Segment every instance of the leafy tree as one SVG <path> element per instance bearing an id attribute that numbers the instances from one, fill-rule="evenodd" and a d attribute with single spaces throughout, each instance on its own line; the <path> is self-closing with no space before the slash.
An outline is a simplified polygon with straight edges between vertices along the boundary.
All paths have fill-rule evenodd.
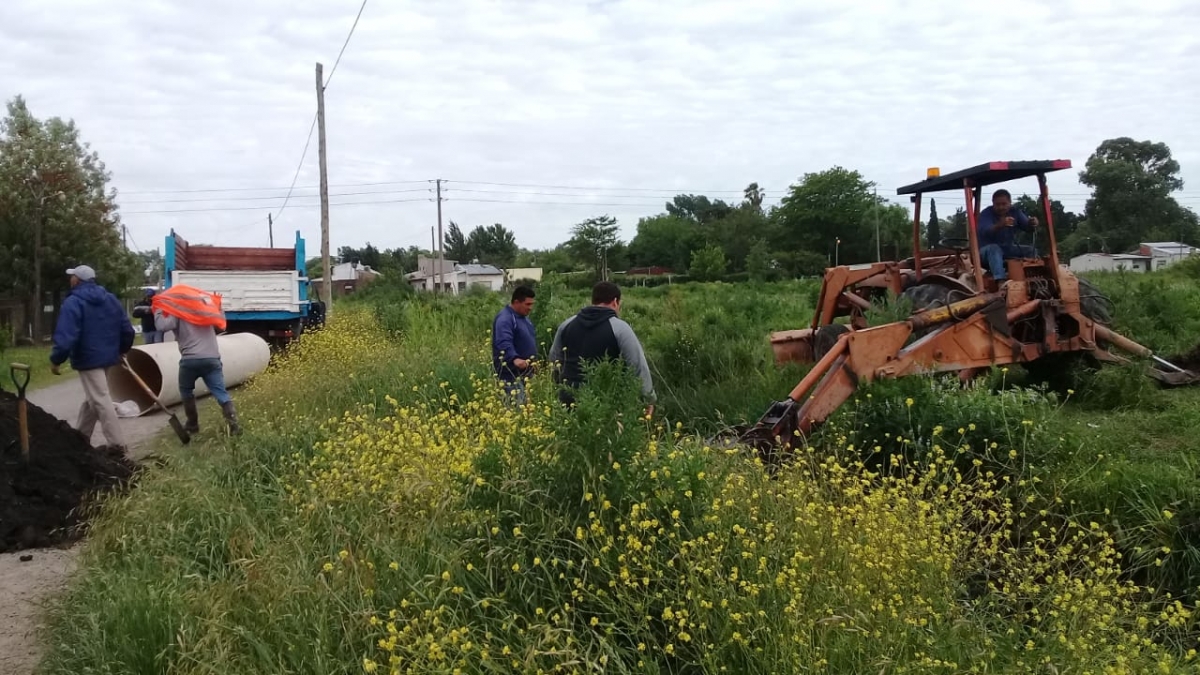
<path id="1" fill-rule="evenodd" d="M 873 183 L 868 181 L 858 172 L 838 166 L 821 172 L 805 174 L 800 183 L 791 186 L 788 193 L 774 212 L 774 216 L 781 229 L 781 243 L 788 252 L 813 251 L 833 253 L 836 239 L 841 239 L 839 259 L 845 264 L 873 260 L 875 252 L 873 230 L 869 230 L 868 212 L 880 201 L 872 194 Z"/>
<path id="2" fill-rule="evenodd" d="M 472 230 L 465 243 L 473 256 L 468 261 L 477 259 L 481 263 L 494 265 L 503 268 L 511 267 L 515 261 L 519 250 L 514 233 L 506 228 L 501 224 L 497 223 L 490 226 L 479 226 Z"/>
<path id="3" fill-rule="evenodd" d="M 452 219 L 444 235 L 443 254 L 447 260 L 454 260 L 458 262 L 469 262 L 475 257 L 475 253 L 461 229 Z"/>
<path id="4" fill-rule="evenodd" d="M 958 207 L 954 215 L 945 221 L 942 235 L 943 239 L 966 239 L 968 236 L 967 230 L 968 226 L 968 217 L 964 207 Z"/>
<path id="5" fill-rule="evenodd" d="M 667 213 L 672 216 L 693 221 L 699 224 L 706 224 L 724 217 L 733 212 L 735 207 L 721 200 L 711 200 L 706 196 L 702 195 L 682 194 L 674 197 L 672 201 L 666 204 Z"/>
<path id="6" fill-rule="evenodd" d="M 718 246 L 713 244 L 709 244 L 692 253 L 690 266 L 688 272 L 691 278 L 701 281 L 710 281 L 719 279 L 726 273 L 727 261 L 724 251 Z"/>
<path id="7" fill-rule="evenodd" d="M 63 270 L 76 264 L 88 264 L 96 269 L 103 285 L 120 295 L 144 280 L 137 256 L 123 247 L 121 226 L 115 202 L 115 192 L 108 190 L 109 172 L 88 143 L 82 141 L 76 123 L 55 117 L 44 121 L 34 117 L 20 95 L 7 103 L 7 115 L 0 123 L 0 291 L 26 297 L 34 335 L 45 335 L 41 310 L 46 290 L 58 295 L 69 287 Z"/>
<path id="8" fill-rule="evenodd" d="M 743 205 L 721 219 L 705 226 L 702 231 L 705 241 L 719 245 L 724 251 L 732 269 L 741 272 L 745 267 L 745 260 L 754 239 L 763 238 L 773 241 L 777 238 L 776 228 L 771 221 L 762 211 Z"/>
<path id="9" fill-rule="evenodd" d="M 619 229 L 615 218 L 606 215 L 587 219 L 572 227 L 572 238 L 565 244 L 579 264 L 595 269 L 596 278 L 605 278 L 608 258 L 612 250 L 619 242 L 618 235 Z"/>
<path id="10" fill-rule="evenodd" d="M 1081 182 L 1094 190 L 1085 207 L 1086 217 L 1092 230 L 1105 238 L 1112 250 L 1134 249 L 1140 242 L 1152 240 L 1181 240 L 1194 244 L 1200 241 L 1200 230 L 1195 213 L 1181 206 L 1171 194 L 1183 188 L 1179 163 L 1173 158 L 1167 145 L 1161 142 L 1137 141 L 1126 136 L 1103 141 L 1089 158 L 1079 177 Z"/>
<path id="11" fill-rule="evenodd" d="M 1060 201 L 1051 199 L 1051 213 L 1057 240 L 1061 242 L 1071 235 L 1078 227 L 1082 219 L 1079 215 L 1066 210 Z M 1040 195 L 1034 197 L 1023 193 L 1016 201 L 1015 205 L 1028 215 L 1036 216 L 1044 223 L 1044 210 Z"/>
<path id="12" fill-rule="evenodd" d="M 757 182 L 752 182 L 744 189 L 744 206 L 761 214 L 763 210 L 762 206 L 765 195 L 764 190 L 759 186 Z"/>
<path id="13" fill-rule="evenodd" d="M 822 277 L 826 269 L 832 262 L 828 256 L 808 251 L 802 250 L 800 251 L 778 251 L 774 256 L 781 267 L 789 277 Z"/>
<path id="14" fill-rule="evenodd" d="M 941 223 L 938 217 L 935 200 L 931 198 L 930 203 L 930 213 L 926 233 L 927 245 L 930 249 L 937 247 L 942 238 L 941 231 Z"/>
<path id="15" fill-rule="evenodd" d="M 164 269 L 163 265 L 164 261 L 161 252 L 157 249 L 143 251 L 139 251 L 134 254 L 137 260 L 138 267 L 142 272 L 141 283 L 147 285 L 156 285 L 161 282 Z"/>
<path id="16" fill-rule="evenodd" d="M 899 204 L 889 204 L 878 209 L 880 250 L 883 259 L 902 260 L 912 255 L 913 242 L 912 237 L 913 220 L 907 209 Z"/>
<path id="17" fill-rule="evenodd" d="M 746 256 L 745 263 L 746 271 L 752 281 L 764 281 L 769 277 L 772 263 L 770 247 L 765 239 L 757 238 L 753 242 Z"/>
<path id="18" fill-rule="evenodd" d="M 381 267 L 383 255 L 378 249 L 368 242 L 363 248 L 357 249 L 347 246 L 339 247 L 337 255 L 338 261 L 343 262 L 351 262 L 358 261 L 361 265 L 370 267 L 377 270 Z"/>
<path id="19" fill-rule="evenodd" d="M 660 215 L 640 219 L 637 226 L 637 232 L 629 245 L 629 255 L 634 264 L 640 266 L 664 266 L 679 271 L 686 270 L 690 262 L 692 253 L 700 244 L 700 234 L 694 222 L 676 215 Z"/>

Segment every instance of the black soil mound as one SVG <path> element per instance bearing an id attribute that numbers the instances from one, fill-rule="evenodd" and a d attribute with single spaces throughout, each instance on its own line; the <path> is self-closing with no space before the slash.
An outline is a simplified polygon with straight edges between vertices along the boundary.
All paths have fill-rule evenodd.
<path id="1" fill-rule="evenodd" d="M 0 391 L 0 552 L 64 544 L 82 536 L 88 508 L 99 497 L 115 488 L 122 489 L 134 474 L 135 465 L 119 451 L 108 447 L 93 448 L 80 432 L 27 401 L 30 455 L 28 464 L 23 460 L 20 447 L 17 397 L 10 392 Z"/>

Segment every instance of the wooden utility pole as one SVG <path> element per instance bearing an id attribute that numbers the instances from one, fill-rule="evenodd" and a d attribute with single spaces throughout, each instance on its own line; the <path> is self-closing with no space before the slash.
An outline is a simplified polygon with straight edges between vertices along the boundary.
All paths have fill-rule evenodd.
<path id="1" fill-rule="evenodd" d="M 437 273 L 439 278 L 438 287 L 438 291 L 444 291 L 445 278 L 444 269 L 444 237 L 442 229 L 441 186 L 442 179 L 438 178 L 436 182 L 437 216 L 437 235 L 438 269 Z"/>
<path id="2" fill-rule="evenodd" d="M 877 242 L 877 262 L 881 260 L 881 245 L 879 223 L 879 205 L 877 195 L 877 189 L 876 187 L 873 193 L 874 201 L 873 207 L 875 219 L 875 230 Z"/>
<path id="3" fill-rule="evenodd" d="M 269 246 L 273 249 L 273 221 L 272 214 L 268 213 L 269 239 Z"/>
<path id="4" fill-rule="evenodd" d="M 321 63 L 316 62 L 316 72 L 318 143 L 320 181 L 321 219 L 321 247 L 323 283 L 321 289 L 321 297 L 327 316 L 332 306 L 332 275 L 329 245 L 329 207 L 326 150 L 323 67 Z"/>

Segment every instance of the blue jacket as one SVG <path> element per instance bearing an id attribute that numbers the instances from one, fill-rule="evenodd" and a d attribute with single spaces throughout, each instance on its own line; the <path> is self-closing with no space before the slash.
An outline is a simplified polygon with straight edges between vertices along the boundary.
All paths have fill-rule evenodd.
<path id="1" fill-rule="evenodd" d="M 537 349 L 535 328 L 529 319 L 518 314 L 509 306 L 505 306 L 494 318 L 492 332 L 493 368 L 498 378 L 504 381 L 514 381 L 519 377 L 525 377 L 531 374 L 529 368 L 523 371 L 516 368 L 511 361 L 518 358 L 529 359 L 536 355 Z"/>
<path id="2" fill-rule="evenodd" d="M 108 367 L 118 364 L 121 356 L 130 350 L 134 341 L 134 331 L 130 320 L 119 300 L 111 293 L 93 281 L 80 283 L 69 292 L 63 303 L 53 337 L 53 346 L 50 357 L 51 364 L 60 365 L 69 358 L 72 368 L 77 371 Z"/>
<path id="3" fill-rule="evenodd" d="M 1020 209 L 1014 206 L 1010 208 L 1008 215 L 1013 217 L 1015 227 L 1002 227 L 994 231 L 992 230 L 998 218 L 993 207 L 988 206 L 981 211 L 977 219 L 977 230 L 979 245 L 981 247 L 991 244 L 995 244 L 1005 247 L 1013 245 L 1015 236 L 1015 230 L 1020 229 L 1029 232 L 1033 230 L 1028 218 Z"/>

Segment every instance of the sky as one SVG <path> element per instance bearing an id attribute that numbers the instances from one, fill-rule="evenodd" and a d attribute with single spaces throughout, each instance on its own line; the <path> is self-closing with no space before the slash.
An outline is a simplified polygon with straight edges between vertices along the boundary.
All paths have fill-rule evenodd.
<path id="1" fill-rule="evenodd" d="M 739 201 L 745 185 L 758 181 L 773 205 L 806 173 L 841 166 L 859 171 L 886 197 L 909 206 L 895 188 L 923 179 L 928 166 L 950 171 L 993 160 L 1070 159 L 1075 168 L 1050 175 L 1050 190 L 1070 209 L 1081 210 L 1088 194 L 1077 174 L 1102 140 L 1120 136 L 1166 142 L 1182 167 L 1181 204 L 1200 211 L 1200 76 L 1200 4 L 1186 0 L 1012 0 L 968 5 L 956 0 L 813 2 L 806 0 L 417 0 L 195 0 L 3 0 L 0 4 L 0 96 L 23 96 L 36 116 L 72 118 L 110 171 L 132 247 L 158 249 L 172 228 L 190 242 L 232 246 L 267 246 L 271 214 L 276 246 L 289 246 L 299 230 L 311 256 L 320 249 L 318 134 L 314 131 L 317 61 L 324 65 L 331 246 L 428 247 L 438 216 L 432 181 L 442 179 L 444 227 L 503 223 L 528 248 L 550 247 L 568 238 L 570 226 L 592 216 L 614 215 L 629 239 L 639 218 L 660 213 L 673 195 L 686 192 Z M 938 200 L 943 218 L 962 203 L 957 192 Z M 1009 184 L 1014 194 L 1036 191 L 1036 180 Z"/>

